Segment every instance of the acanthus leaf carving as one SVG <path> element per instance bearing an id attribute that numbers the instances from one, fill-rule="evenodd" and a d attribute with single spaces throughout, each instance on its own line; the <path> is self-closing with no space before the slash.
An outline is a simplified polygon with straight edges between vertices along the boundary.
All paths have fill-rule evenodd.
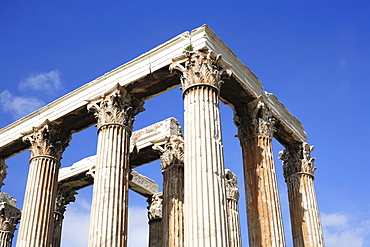
<path id="1" fill-rule="evenodd" d="M 69 203 L 74 202 L 75 202 L 76 199 L 75 196 L 77 193 L 76 191 L 71 188 L 67 186 L 62 186 L 64 185 L 58 187 L 58 189 L 55 204 L 55 209 L 54 220 L 57 221 L 61 220 L 63 217 L 65 210 L 66 212 L 66 207 Z"/>
<path id="2" fill-rule="evenodd" d="M 16 229 L 16 227 L 20 220 L 21 216 L 21 211 L 17 208 L 16 207 L 16 200 L 12 197 L 6 193 L 0 192 L 1 193 L 0 198 L 1 199 L 0 204 L 0 231 L 10 232 L 13 234 Z"/>
<path id="3" fill-rule="evenodd" d="M 161 192 L 160 192 L 153 194 L 148 200 L 148 205 L 149 203 L 148 210 L 148 216 L 149 220 L 160 219 L 162 218 L 162 211 L 163 197 L 163 193 Z"/>
<path id="4" fill-rule="evenodd" d="M 226 195 L 227 199 L 232 200 L 238 201 L 240 196 L 240 194 L 237 182 L 237 177 L 233 172 L 228 169 L 225 169 L 226 187 Z"/>
<path id="5" fill-rule="evenodd" d="M 123 87 L 118 84 L 113 91 L 108 93 L 97 99 L 89 101 L 87 108 L 89 112 L 94 110 L 94 114 L 97 120 L 97 125 L 99 129 L 105 125 L 113 124 L 117 124 L 122 125 L 126 127 L 131 131 L 134 120 L 134 116 L 145 110 L 143 109 L 144 101 L 137 99 L 127 92 Z"/>
<path id="6" fill-rule="evenodd" d="M 30 132 L 24 134 L 23 141 L 31 144 L 31 157 L 38 156 L 51 156 L 59 160 L 63 152 L 68 145 L 71 139 L 71 134 L 66 131 L 62 131 L 57 125 L 52 123 L 48 120 L 47 120 L 38 127 L 34 127 Z"/>
<path id="7" fill-rule="evenodd" d="M 308 143 L 294 143 L 284 150 L 279 152 L 280 158 L 283 162 L 283 166 L 284 176 L 288 182 L 289 177 L 295 174 L 305 174 L 314 177 L 314 172 L 316 169 L 314 165 L 315 158 L 311 158 L 311 153 L 315 147 L 309 145 Z"/>
<path id="8" fill-rule="evenodd" d="M 234 112 L 234 122 L 238 129 L 238 137 L 241 139 L 252 136 L 266 136 L 272 138 L 276 130 L 275 125 L 276 121 L 272 114 L 270 109 L 267 105 L 263 100 L 262 96 L 259 97 L 245 105 L 239 108 L 238 112 Z"/>
<path id="9" fill-rule="evenodd" d="M 196 51 L 189 51 L 187 52 L 179 58 L 173 60 L 172 64 L 170 66 L 170 71 L 176 70 L 180 73 L 183 92 L 187 89 L 193 85 L 200 85 L 204 84 L 207 85 L 212 86 L 220 90 L 221 86 L 223 82 L 221 78 L 224 75 L 231 76 L 231 71 L 222 67 L 221 63 L 222 55 L 218 54 L 211 50 L 198 50 Z"/>
<path id="10" fill-rule="evenodd" d="M 184 143 L 182 137 L 173 135 L 174 136 L 172 136 L 166 138 L 166 142 L 163 147 L 161 145 L 155 144 L 152 148 L 161 152 L 161 156 L 160 157 L 162 162 L 161 164 L 162 170 L 164 170 L 172 165 L 176 164 L 179 165 L 183 165 L 184 159 Z"/>

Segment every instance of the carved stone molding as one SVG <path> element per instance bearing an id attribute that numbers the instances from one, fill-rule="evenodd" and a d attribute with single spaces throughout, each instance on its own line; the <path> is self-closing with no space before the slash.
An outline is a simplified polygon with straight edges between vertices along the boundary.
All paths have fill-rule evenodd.
<path id="1" fill-rule="evenodd" d="M 175 58 L 170 66 L 170 71 L 176 70 L 180 72 L 183 93 L 189 88 L 195 85 L 208 85 L 220 90 L 221 86 L 223 82 L 221 79 L 222 75 L 226 74 L 230 77 L 232 72 L 223 68 L 221 64 L 222 55 L 218 54 L 211 50 L 200 50 L 192 52 L 194 51 L 187 52 L 183 55 L 177 58 Z"/>
<path id="2" fill-rule="evenodd" d="M 226 193 L 227 199 L 238 201 L 240 196 L 239 190 L 237 182 L 237 177 L 233 172 L 228 169 L 225 169 L 226 188 Z"/>
<path id="3" fill-rule="evenodd" d="M 300 174 L 304 174 L 314 177 L 314 172 L 316 169 L 314 166 L 314 160 L 316 159 L 311 157 L 311 152 L 315 148 L 307 143 L 297 143 L 291 145 L 284 150 L 279 152 L 280 158 L 283 162 L 283 166 L 284 176 L 287 182 L 289 181 L 289 177 L 295 174 L 299 175 Z"/>
<path id="4" fill-rule="evenodd" d="M 9 232 L 13 234 L 16 229 L 17 224 L 18 224 L 21 217 L 21 211 L 15 206 L 16 200 L 8 194 L 1 192 L 0 201 L 0 231 Z"/>
<path id="5" fill-rule="evenodd" d="M 106 94 L 96 99 L 89 101 L 87 108 L 89 112 L 94 111 L 95 116 L 98 122 L 97 121 L 98 130 L 103 126 L 113 124 L 121 125 L 125 127 L 131 131 L 134 119 L 134 116 L 143 111 L 144 111 L 143 104 L 145 103 L 141 100 L 137 99 L 127 92 L 123 87 L 118 84 L 113 91 Z"/>
<path id="6" fill-rule="evenodd" d="M 158 150 L 162 153 L 160 157 L 162 162 L 161 165 L 163 171 L 172 165 L 176 164 L 177 165 L 183 165 L 184 159 L 184 142 L 181 136 L 177 136 L 173 135 L 174 136 L 166 137 L 166 141 L 167 141 L 163 146 L 155 144 L 152 149 Z"/>
<path id="7" fill-rule="evenodd" d="M 270 110 L 266 103 L 264 103 L 261 96 L 256 99 L 250 102 L 240 109 L 238 113 L 234 112 L 234 122 L 238 129 L 238 135 L 239 139 L 243 139 L 247 137 L 254 136 L 264 136 L 272 138 L 276 129 L 274 126 L 276 120 L 273 118 Z"/>
<path id="8" fill-rule="evenodd" d="M 66 206 L 70 203 L 75 201 L 76 200 L 75 195 L 78 193 L 69 187 L 65 186 L 59 186 L 58 189 L 56 200 L 55 209 L 55 217 L 59 217 L 58 216 L 57 214 L 61 215 L 59 216 L 63 215 L 66 210 Z M 54 219 L 57 220 L 59 219 Z"/>
<path id="9" fill-rule="evenodd" d="M 50 156 L 60 160 L 62 154 L 66 147 L 68 146 L 71 139 L 71 133 L 63 131 L 56 125 L 47 120 L 38 127 L 34 127 L 32 131 L 24 134 L 23 141 L 31 144 L 31 157 L 38 156 Z"/>
<path id="10" fill-rule="evenodd" d="M 4 159 L 0 159 L 0 190 L 1 188 L 4 184 L 3 182 L 7 175 L 6 168 L 8 168 L 8 166 L 6 164 Z"/>
<path id="11" fill-rule="evenodd" d="M 162 209 L 163 197 L 163 193 L 161 192 L 160 192 L 153 194 L 153 196 L 147 200 L 149 205 L 148 208 L 148 215 L 149 221 L 162 218 Z"/>

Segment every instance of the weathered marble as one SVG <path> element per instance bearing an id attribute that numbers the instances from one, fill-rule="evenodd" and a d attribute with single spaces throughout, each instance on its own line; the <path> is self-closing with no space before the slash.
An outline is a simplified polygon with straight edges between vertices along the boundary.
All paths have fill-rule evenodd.
<path id="1" fill-rule="evenodd" d="M 43 124 L 36 128 L 31 132 L 25 134 L 24 141 L 31 144 L 31 152 L 30 167 L 23 207 L 22 214 L 17 242 L 17 247 L 33 247 L 48 246 L 52 243 L 53 218 L 55 206 L 55 202 L 57 193 L 57 180 L 61 156 L 64 150 L 68 145 L 71 138 L 70 134 L 59 129 L 59 127 L 46 120 Z"/>
<path id="2" fill-rule="evenodd" d="M 18 224 L 21 217 L 21 211 L 17 208 L 16 207 L 16 200 L 12 197 L 4 192 L 0 192 L 0 247 L 11 247 L 14 234 L 17 224 Z"/>
<path id="3" fill-rule="evenodd" d="M 311 152 L 313 147 L 306 143 L 296 143 L 288 147 L 283 151 L 280 152 L 280 158 L 283 162 L 284 175 L 288 188 L 288 194 L 293 240 L 294 246 L 297 247 L 303 246 L 308 247 L 317 247 L 324 246 L 324 238 L 319 213 L 314 184 L 314 170 L 315 172 L 314 161 L 316 159 L 311 157 Z"/>
<path id="4" fill-rule="evenodd" d="M 163 247 L 180 247 L 184 246 L 184 217 L 183 213 L 184 193 L 184 143 L 181 136 L 169 136 L 167 141 L 163 146 L 159 145 L 155 145 L 153 148 L 161 152 L 161 164 L 163 176 L 163 206 L 162 210 L 163 214 L 162 220 L 163 230 Z"/>
<path id="5" fill-rule="evenodd" d="M 127 247 L 128 207 L 128 185 L 130 169 L 129 164 L 129 148 L 134 116 L 143 110 L 142 106 L 143 102 L 135 98 L 131 95 L 123 88 L 117 85 L 113 90 L 98 98 L 90 101 L 88 109 L 95 112 L 98 123 L 98 142 L 95 172 L 89 237 L 89 247 L 98 247 L 102 246 L 111 247 Z"/>
<path id="6" fill-rule="evenodd" d="M 207 50 L 189 52 L 173 60 L 170 69 L 180 72 L 183 93 L 185 113 L 184 117 L 185 143 L 184 164 L 184 184 L 185 216 L 184 220 L 185 230 L 185 246 L 194 246 L 201 247 L 205 246 L 220 247 L 228 246 L 229 242 L 224 174 L 224 163 L 219 106 L 219 91 L 222 84 L 221 76 L 229 72 L 221 67 L 221 55 Z"/>
<path id="7" fill-rule="evenodd" d="M 244 169 L 244 175 L 246 198 L 248 228 L 249 244 L 251 247 L 264 246 L 285 246 L 285 241 L 278 189 L 272 149 L 272 137 L 275 130 L 274 124 L 275 120 L 271 115 L 269 108 L 263 101 L 261 96 L 236 112 L 235 121 L 238 128 L 238 137 L 242 146 Z"/>
<path id="8" fill-rule="evenodd" d="M 54 219 L 53 223 L 52 238 L 52 242 L 51 247 L 60 247 L 61 241 L 62 231 L 62 227 L 64 218 L 64 214 L 66 210 L 67 205 L 72 202 L 75 202 L 75 196 L 77 193 L 76 191 L 69 187 L 61 185 L 59 185 L 57 191 L 57 195 L 55 203 Z"/>
<path id="9" fill-rule="evenodd" d="M 241 247 L 242 245 L 241 237 L 240 222 L 238 202 L 240 195 L 238 186 L 237 181 L 237 176 L 233 172 L 228 169 L 225 170 L 226 188 L 227 208 L 227 212 L 229 228 L 230 247 Z"/>
<path id="10" fill-rule="evenodd" d="M 163 193 L 161 192 L 155 194 L 147 200 L 149 205 L 148 207 L 149 231 L 149 242 L 148 246 L 151 247 L 163 247 L 163 228 L 162 213 Z"/>

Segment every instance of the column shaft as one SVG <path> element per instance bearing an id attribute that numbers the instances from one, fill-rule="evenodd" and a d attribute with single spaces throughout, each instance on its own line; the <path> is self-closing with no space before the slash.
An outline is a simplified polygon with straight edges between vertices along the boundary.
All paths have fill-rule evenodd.
<path id="1" fill-rule="evenodd" d="M 17 243 L 17 247 L 30 247 L 49 246 L 51 243 L 51 233 L 53 220 L 57 181 L 59 166 L 59 162 L 53 158 L 44 156 L 46 157 L 35 157 L 31 159 L 29 174 L 24 201 L 22 220 L 20 226 Z"/>
<path id="2" fill-rule="evenodd" d="M 274 130 L 274 121 L 269 110 L 265 104 L 258 98 L 248 104 L 248 108 L 243 108 L 236 118 L 236 122 L 239 128 L 238 138 L 240 139 L 243 155 L 245 188 L 246 194 L 246 199 L 249 243 L 251 247 L 258 246 L 285 246 L 285 241 L 278 189 L 272 149 L 272 137 Z"/>
<path id="3" fill-rule="evenodd" d="M 182 165 L 174 165 L 164 172 L 163 203 L 163 214 L 162 218 L 163 226 L 163 234 L 164 238 L 163 245 L 165 247 L 184 247 L 184 230 L 183 207 L 183 202 L 184 170 Z"/>
<path id="4" fill-rule="evenodd" d="M 315 168 L 313 163 L 315 159 L 310 157 L 310 153 L 314 148 L 306 143 L 292 145 L 282 152 L 280 152 L 281 158 L 283 160 L 284 176 L 285 176 L 288 188 L 288 193 L 291 221 L 294 247 L 304 246 L 311 247 L 324 246 L 323 232 L 322 229 L 314 185 L 314 172 Z"/>
<path id="5" fill-rule="evenodd" d="M 22 213 L 22 218 L 19 231 L 17 243 L 17 247 L 31 247 L 50 246 L 51 242 L 53 219 L 55 205 L 57 182 L 61 155 L 70 140 L 70 135 L 67 133 L 61 133 L 57 126 L 53 125 L 49 121 L 45 121 L 39 128 L 36 128 L 24 137 L 24 141 L 31 143 L 31 152 L 30 167 Z"/>
<path id="6" fill-rule="evenodd" d="M 260 136 L 249 138 L 242 145 L 243 149 L 244 163 L 245 183 L 247 206 L 249 240 L 250 246 L 285 246 L 282 218 L 275 169 L 272 155 L 271 144 L 271 139 Z"/>
<path id="7" fill-rule="evenodd" d="M 60 247 L 61 242 L 62 230 L 63 222 L 67 204 L 68 204 L 75 201 L 75 196 L 76 192 L 69 187 L 59 185 L 57 191 L 57 196 L 55 201 L 54 218 L 53 223 L 52 238 L 52 242 L 51 247 Z"/>
<path id="8" fill-rule="evenodd" d="M 184 166 L 183 162 L 184 156 L 184 144 L 181 136 L 172 136 L 167 138 L 167 143 L 165 143 L 163 147 L 155 144 L 154 148 L 160 151 L 162 163 L 161 164 L 163 175 L 163 207 L 162 211 L 163 237 L 163 247 L 184 247 L 184 223 L 183 212 L 184 190 L 183 192 L 184 184 Z"/>
<path id="9" fill-rule="evenodd" d="M 127 237 L 128 189 L 128 180 L 129 168 L 128 164 L 129 134 L 126 129 L 121 126 L 115 125 L 108 125 L 102 127 L 99 132 L 97 155 L 93 194 L 93 198 L 91 212 L 89 246 L 108 246 L 113 247 L 126 246 Z"/>
<path id="10" fill-rule="evenodd" d="M 227 207 L 227 212 L 229 227 L 230 247 L 241 247 L 242 245 L 241 238 L 240 223 L 238 203 L 239 197 L 240 196 L 238 187 L 237 182 L 237 178 L 235 174 L 230 171 L 227 168 L 225 172 L 226 176 L 226 185 Z"/>
<path id="11" fill-rule="evenodd" d="M 223 152 L 220 123 L 220 114 L 218 104 L 218 96 L 213 87 L 200 85 L 189 89 L 185 97 L 185 157 L 184 162 L 186 165 L 184 180 L 185 178 L 185 208 L 186 212 L 185 223 L 185 234 L 188 234 L 185 239 L 185 246 L 206 246 L 219 247 L 228 245 L 228 237 L 226 209 L 226 202 L 224 176 L 224 169 Z"/>
<path id="12" fill-rule="evenodd" d="M 97 99 L 90 102 L 88 106 L 88 110 L 93 110 L 98 121 L 98 143 L 96 159 L 93 194 L 90 223 L 89 242 L 89 247 L 127 247 L 128 210 L 128 178 L 130 170 L 129 163 L 129 148 L 132 125 L 136 114 L 144 109 L 142 107 L 143 102 L 134 98 L 123 88 L 118 84 L 112 91 Z"/>
<path id="13" fill-rule="evenodd" d="M 219 92 L 222 83 L 221 76 L 225 71 L 222 67 L 221 55 L 208 50 L 197 50 L 174 59 L 170 69 L 177 69 L 181 74 L 181 80 L 183 87 L 183 92 L 185 113 L 184 118 L 185 125 L 184 182 L 185 186 L 184 190 L 185 214 L 184 220 L 185 230 L 185 246 L 201 246 L 224 247 L 229 245 L 225 183 L 224 176 L 224 166 L 219 103 Z"/>
<path id="14" fill-rule="evenodd" d="M 149 205 L 148 207 L 149 229 L 149 242 L 148 246 L 151 247 L 163 247 L 163 237 L 164 239 L 163 230 L 162 212 L 163 204 L 162 206 L 163 200 L 163 194 L 164 193 L 160 192 L 155 194 L 150 198 L 148 200 Z"/>

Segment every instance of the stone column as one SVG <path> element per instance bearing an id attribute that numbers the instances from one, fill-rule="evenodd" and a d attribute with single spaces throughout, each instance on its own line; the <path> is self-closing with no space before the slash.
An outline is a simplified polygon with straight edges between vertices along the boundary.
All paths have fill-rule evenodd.
<path id="1" fill-rule="evenodd" d="M 98 135 L 98 142 L 94 182 L 90 227 L 89 238 L 89 247 L 98 247 L 102 246 L 111 247 L 127 247 L 128 199 L 128 176 L 130 171 L 129 162 L 129 147 L 134 117 L 138 113 L 143 110 L 142 106 L 143 102 L 134 98 L 133 96 L 127 93 L 125 89 L 118 85 L 114 90 L 95 100 L 91 100 L 88 106 L 88 110 L 93 110 L 97 119 Z"/>
<path id="2" fill-rule="evenodd" d="M 31 247 L 50 246 L 51 242 L 53 218 L 55 206 L 57 183 L 61 157 L 62 153 L 67 146 L 71 138 L 70 134 L 60 130 L 59 127 L 46 120 L 40 127 L 35 128 L 30 132 L 25 134 L 23 141 L 31 143 L 31 153 L 30 166 L 24 201 L 20 226 L 17 242 L 17 247 Z"/>
<path id="3" fill-rule="evenodd" d="M 238 128 L 238 137 L 240 140 L 243 156 L 247 213 L 249 244 L 251 247 L 258 246 L 285 246 L 285 242 L 281 210 L 272 148 L 272 137 L 275 130 L 274 125 L 274 121 L 268 108 L 261 98 L 257 99 L 249 103 L 248 106 L 237 110 L 235 121 Z"/>
<path id="4" fill-rule="evenodd" d="M 311 158 L 310 154 L 314 147 L 304 143 L 296 143 L 291 145 L 279 153 L 283 162 L 284 175 L 288 188 L 288 193 L 293 240 L 294 246 L 298 247 L 302 246 L 309 247 L 317 247 L 324 246 L 324 240 L 314 185 L 314 162 L 315 158 Z"/>
<path id="5" fill-rule="evenodd" d="M 12 197 L 6 193 L 0 192 L 0 247 L 11 247 L 12 245 L 12 240 L 16 229 L 16 225 L 18 224 L 21 217 L 21 211 L 17 208 L 16 207 L 16 200 Z"/>
<path id="6" fill-rule="evenodd" d="M 185 246 L 201 246 L 224 247 L 229 245 L 226 199 L 223 150 L 219 106 L 219 92 L 222 84 L 221 75 L 226 71 L 221 69 L 222 63 L 220 55 L 208 50 L 200 50 L 195 52 L 188 52 L 184 55 L 174 59 L 170 69 L 174 69 L 180 72 L 183 93 L 185 113 L 184 117 L 185 143 L 184 164 L 186 168 L 184 172 L 184 180 L 185 186 L 184 190 L 185 214 L 184 220 L 185 230 Z"/>
<path id="7" fill-rule="evenodd" d="M 226 186 L 227 208 L 227 212 L 229 227 L 230 247 L 242 247 L 241 239 L 240 222 L 239 213 L 238 202 L 240 195 L 237 182 L 237 177 L 234 173 L 227 169 L 225 170 Z"/>
<path id="8" fill-rule="evenodd" d="M 163 228 L 163 247 L 184 247 L 184 227 L 183 210 L 184 190 L 183 192 L 184 184 L 184 166 L 183 162 L 184 156 L 184 146 L 182 136 L 172 136 L 167 138 L 167 142 L 163 147 L 156 145 L 153 147 L 161 152 L 161 165 L 163 172 L 163 216 L 162 220 Z"/>
<path id="9" fill-rule="evenodd" d="M 66 206 L 71 202 L 75 202 L 75 195 L 78 193 L 69 187 L 65 186 L 58 186 L 57 193 L 56 201 L 55 202 L 55 206 L 53 227 L 52 238 L 52 242 L 51 246 L 54 247 L 60 247 L 62 230 L 62 226 L 64 218 L 64 214 L 66 210 Z"/>
<path id="10" fill-rule="evenodd" d="M 150 198 L 148 200 L 149 205 L 148 207 L 149 229 L 149 247 L 163 247 L 163 235 L 162 214 L 162 210 L 163 196 L 162 192 L 160 192 L 155 194 Z"/>

